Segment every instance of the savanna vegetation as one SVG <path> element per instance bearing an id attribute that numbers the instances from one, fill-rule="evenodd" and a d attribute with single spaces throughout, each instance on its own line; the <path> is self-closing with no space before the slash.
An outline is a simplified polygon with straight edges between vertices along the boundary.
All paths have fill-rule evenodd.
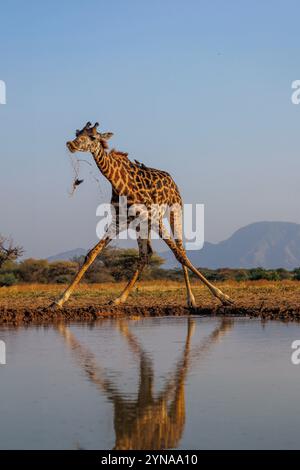
<path id="1" fill-rule="evenodd" d="M 53 300 L 59 296 L 73 277 L 84 258 L 80 258 L 69 261 L 58 261 L 50 262 L 46 260 L 30 259 L 19 260 L 23 253 L 22 248 L 14 245 L 13 241 L 2 237 L 0 241 L 0 298 L 0 310 L 3 314 L 9 310 L 17 312 L 21 309 L 32 309 L 49 306 Z M 284 269 L 266 270 L 262 268 L 248 269 L 204 269 L 200 270 L 235 301 L 237 308 L 251 308 L 261 312 L 265 309 L 294 312 L 300 311 L 300 268 L 289 271 Z M 92 266 L 75 291 L 68 303 L 71 308 L 86 308 L 102 306 L 119 295 L 135 269 L 138 254 L 137 250 L 127 250 L 108 247 Z M 146 307 L 155 306 L 164 308 L 165 306 L 178 307 L 186 305 L 186 292 L 181 270 L 177 269 L 168 270 L 162 268 L 164 262 L 160 256 L 153 255 L 150 264 L 145 270 L 142 277 L 143 283 L 138 282 L 128 300 L 128 306 Z M 210 309 L 219 304 L 207 288 L 191 275 L 192 286 L 198 307 Z"/>
<path id="2" fill-rule="evenodd" d="M 56 261 L 50 262 L 44 259 L 30 259 L 19 260 L 23 253 L 22 247 L 15 245 L 12 240 L 0 236 L 0 287 L 6 287 L 18 284 L 30 284 L 34 283 L 45 284 L 68 284 L 71 280 L 84 260 L 84 257 L 78 258 L 68 261 Z M 138 258 L 138 251 L 134 249 L 122 249 L 114 247 L 107 247 L 89 269 L 84 279 L 86 283 L 111 283 L 129 280 L 135 271 Z M 233 269 L 227 268 L 209 269 L 201 267 L 201 271 L 211 282 L 219 282 L 234 281 L 238 282 L 247 281 L 276 281 L 291 280 L 300 281 L 300 267 L 290 271 L 282 268 L 269 270 L 260 267 L 249 269 Z M 141 277 L 142 280 L 183 281 L 182 269 L 163 269 L 164 259 L 155 253 L 151 258 L 149 264 L 144 270 Z"/>
<path id="3" fill-rule="evenodd" d="M 57 261 L 49 262 L 43 259 L 31 259 L 23 260 L 19 262 L 11 260 L 4 262 L 0 268 L 0 287 L 26 283 L 57 284 L 66 284 L 70 282 L 80 266 L 83 262 L 83 258 L 74 259 L 70 261 Z M 86 283 L 118 282 L 120 281 L 129 280 L 135 270 L 138 257 L 138 250 L 107 249 L 91 267 L 86 274 L 85 279 Z M 201 268 L 201 272 L 205 275 L 207 279 L 214 282 L 235 281 L 239 282 L 244 281 L 250 281 L 267 280 L 271 281 L 294 280 L 300 281 L 300 268 L 289 271 L 284 269 L 268 270 L 259 267 L 251 269 L 231 269 L 227 268 L 213 269 Z M 146 280 L 166 280 L 179 281 L 183 280 L 182 269 L 163 269 L 162 266 L 164 261 L 159 255 L 154 255 L 142 274 L 141 279 Z M 191 273 L 191 278 L 196 277 Z"/>

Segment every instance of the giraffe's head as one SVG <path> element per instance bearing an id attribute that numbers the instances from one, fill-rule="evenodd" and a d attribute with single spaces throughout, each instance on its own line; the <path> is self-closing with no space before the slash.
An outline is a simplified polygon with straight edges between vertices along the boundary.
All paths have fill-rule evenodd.
<path id="1" fill-rule="evenodd" d="M 105 149 L 108 147 L 107 140 L 114 135 L 110 132 L 104 133 L 100 133 L 96 130 L 99 124 L 97 122 L 93 127 L 89 121 L 82 130 L 77 130 L 75 139 L 66 143 L 69 150 L 73 153 L 77 151 L 87 152 L 89 151 L 94 152 L 99 146 Z"/>

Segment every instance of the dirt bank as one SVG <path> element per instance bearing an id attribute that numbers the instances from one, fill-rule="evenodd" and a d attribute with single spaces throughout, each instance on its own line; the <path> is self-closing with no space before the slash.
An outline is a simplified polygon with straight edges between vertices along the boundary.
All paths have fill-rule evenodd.
<path id="1" fill-rule="evenodd" d="M 260 308 L 254 308 L 241 306 L 225 307 L 220 306 L 199 308 L 192 311 L 185 307 L 180 305 L 148 306 L 137 306 L 130 305 L 126 306 L 104 306 L 98 307 L 94 306 L 80 307 L 68 307 L 61 309 L 51 309 L 44 307 L 36 309 L 32 308 L 20 308 L 16 309 L 6 308 L 0 308 L 0 324 L 42 324 L 53 323 L 61 321 L 93 321 L 98 319 L 124 317 L 130 318 L 143 317 L 178 316 L 186 316 L 191 314 L 203 316 L 212 315 L 239 316 L 258 317 L 264 319 L 275 319 L 283 321 L 300 321 L 300 310 L 264 307 Z"/>
<path id="2" fill-rule="evenodd" d="M 191 313 L 199 315 L 233 315 L 257 317 L 265 319 L 277 319 L 287 321 L 300 320 L 300 281 L 222 283 L 216 284 L 235 301 L 235 306 L 222 307 L 216 299 L 212 297 L 208 290 L 198 283 L 193 285 L 193 291 L 199 308 L 191 312 L 186 306 L 186 296 L 184 284 L 172 281 L 162 282 L 141 282 L 130 297 L 126 305 L 115 307 L 109 305 L 109 301 L 119 295 L 124 285 L 120 283 L 86 284 L 81 284 L 63 309 L 52 309 L 48 307 L 61 293 L 66 286 L 54 285 L 31 284 L 0 289 L 0 324 L 49 323 L 63 320 L 70 321 L 90 321 L 102 318 L 126 317 L 177 316 L 183 316 Z"/>

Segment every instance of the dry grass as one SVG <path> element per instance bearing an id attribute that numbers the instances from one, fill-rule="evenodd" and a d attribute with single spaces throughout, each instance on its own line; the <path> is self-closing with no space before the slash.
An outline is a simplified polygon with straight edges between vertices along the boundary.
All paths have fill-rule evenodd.
<path id="1" fill-rule="evenodd" d="M 287 308 L 300 310 L 300 281 L 288 281 L 274 282 L 270 281 L 234 282 L 233 281 L 215 284 L 227 294 L 240 306 L 258 308 L 262 306 L 272 308 Z M 60 285 L 27 284 L 0 289 L 0 308 L 31 308 L 45 307 L 63 292 L 66 286 Z M 148 306 L 185 305 L 185 287 L 183 282 L 163 281 L 148 281 L 139 283 L 128 300 L 128 305 Z M 93 306 L 100 306 L 115 298 L 121 291 L 125 284 L 121 283 L 86 284 L 82 283 L 78 287 L 71 298 L 67 305 L 80 307 Z M 198 307 L 207 307 L 217 305 L 218 301 L 214 299 L 206 287 L 197 282 L 192 286 Z"/>

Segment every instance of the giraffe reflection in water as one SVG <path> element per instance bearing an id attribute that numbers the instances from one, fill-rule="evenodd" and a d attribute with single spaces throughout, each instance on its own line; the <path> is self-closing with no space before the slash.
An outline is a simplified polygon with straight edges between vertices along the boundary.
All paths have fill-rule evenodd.
<path id="1" fill-rule="evenodd" d="M 114 411 L 115 449 L 154 450 L 173 448 L 177 448 L 183 433 L 185 424 L 185 381 L 188 373 L 192 368 L 209 350 L 233 325 L 233 320 L 226 318 L 221 319 L 217 327 L 198 345 L 191 348 L 191 340 L 195 327 L 195 321 L 188 317 L 185 344 L 181 356 L 172 372 L 165 381 L 162 391 L 156 394 L 153 389 L 154 371 L 153 363 L 137 339 L 128 327 L 128 322 L 118 319 L 115 324 L 126 340 L 130 349 L 137 359 L 139 364 L 139 381 L 136 399 L 128 398 L 121 393 L 111 379 L 108 379 L 104 370 L 98 363 L 94 355 L 87 347 L 82 345 L 66 325 L 62 323 L 57 326 L 58 330 L 73 353 L 77 363 L 85 373 L 91 383 L 97 386 L 100 390 L 113 405 Z"/>

